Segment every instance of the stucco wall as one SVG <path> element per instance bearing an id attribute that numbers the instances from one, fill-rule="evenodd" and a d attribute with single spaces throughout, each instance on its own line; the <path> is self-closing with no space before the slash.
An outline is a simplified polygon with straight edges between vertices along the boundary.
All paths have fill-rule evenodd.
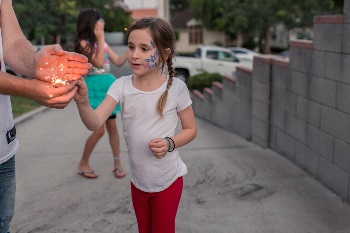
<path id="1" fill-rule="evenodd" d="M 179 40 L 176 45 L 177 52 L 194 52 L 199 45 L 200 44 L 190 44 L 189 41 L 189 31 L 186 29 L 177 29 L 177 30 L 179 34 Z M 202 45 L 211 45 L 215 43 L 215 42 L 219 42 L 223 45 L 225 46 L 225 34 L 222 32 L 212 31 L 205 29 L 203 29 L 203 41 Z"/>

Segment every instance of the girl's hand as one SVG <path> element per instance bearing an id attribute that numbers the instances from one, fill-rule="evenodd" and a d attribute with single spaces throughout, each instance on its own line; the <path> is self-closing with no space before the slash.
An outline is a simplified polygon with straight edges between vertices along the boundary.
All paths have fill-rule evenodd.
<path id="1" fill-rule="evenodd" d="M 148 145 L 150 149 L 156 158 L 159 159 L 163 158 L 167 153 L 168 149 L 168 142 L 166 139 L 162 138 L 158 138 L 151 140 Z"/>
<path id="2" fill-rule="evenodd" d="M 104 22 L 100 21 L 97 21 L 95 25 L 94 32 L 95 35 L 98 41 L 104 41 L 104 24 L 105 26 Z"/>
<path id="3" fill-rule="evenodd" d="M 88 103 L 88 90 L 85 82 L 83 78 L 82 77 L 79 81 L 78 79 L 77 85 L 78 89 L 73 98 L 77 104 L 81 104 Z"/>

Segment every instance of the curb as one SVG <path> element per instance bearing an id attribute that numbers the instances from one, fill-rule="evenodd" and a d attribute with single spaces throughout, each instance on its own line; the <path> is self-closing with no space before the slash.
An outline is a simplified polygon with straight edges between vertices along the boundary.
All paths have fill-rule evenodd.
<path id="1" fill-rule="evenodd" d="M 24 122 L 25 121 L 29 119 L 37 114 L 45 111 L 49 109 L 48 107 L 42 106 L 40 107 L 39 107 L 33 110 L 19 116 L 14 119 L 14 124 L 17 125 Z"/>

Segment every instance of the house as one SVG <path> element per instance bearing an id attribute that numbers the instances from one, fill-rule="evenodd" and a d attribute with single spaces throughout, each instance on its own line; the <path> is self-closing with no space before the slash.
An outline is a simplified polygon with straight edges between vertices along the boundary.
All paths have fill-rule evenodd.
<path id="1" fill-rule="evenodd" d="M 136 20 L 141 18 L 144 17 L 159 17 L 170 20 L 169 19 L 169 14 L 170 16 L 169 9 L 169 0 L 159 0 L 155 1 L 155 0 L 146 2 L 143 0 L 123 0 L 123 5 L 125 5 L 128 11 L 131 12 L 131 17 Z"/>
<path id="2" fill-rule="evenodd" d="M 199 45 L 203 45 L 218 44 L 216 45 L 226 46 L 226 36 L 224 32 L 210 30 L 205 28 L 200 21 L 196 20 L 193 16 L 192 10 L 188 8 L 178 13 L 171 18 L 170 21 L 176 33 L 178 38 L 177 45 L 177 52 L 181 53 L 194 51 Z"/>
<path id="3" fill-rule="evenodd" d="M 280 49 L 285 49 L 289 48 L 289 42 L 293 40 L 299 39 L 308 40 L 312 40 L 313 38 L 313 29 L 312 25 L 308 25 L 307 27 L 303 27 L 297 26 L 291 29 L 288 29 L 281 23 L 275 25 L 270 28 L 270 33 L 271 37 L 270 46 L 271 48 Z"/>
<path id="4" fill-rule="evenodd" d="M 158 15 L 157 9 L 155 8 L 150 8 L 146 9 L 142 8 L 144 9 L 135 9 L 129 10 L 131 13 L 131 17 L 135 20 L 145 17 L 157 17 Z"/>

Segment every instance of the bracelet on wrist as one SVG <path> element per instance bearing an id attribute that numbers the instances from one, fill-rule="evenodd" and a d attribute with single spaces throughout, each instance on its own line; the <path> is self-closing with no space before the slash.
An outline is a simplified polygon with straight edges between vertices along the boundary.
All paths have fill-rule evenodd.
<path id="1" fill-rule="evenodd" d="M 169 151 L 171 147 L 171 143 L 169 139 L 167 137 L 165 138 L 168 143 L 168 147 L 167 151 Z"/>
<path id="2" fill-rule="evenodd" d="M 168 142 L 169 143 L 168 150 L 166 151 L 170 152 L 174 151 L 175 147 L 175 143 L 173 139 L 169 137 L 165 137 L 165 138 Z"/>

